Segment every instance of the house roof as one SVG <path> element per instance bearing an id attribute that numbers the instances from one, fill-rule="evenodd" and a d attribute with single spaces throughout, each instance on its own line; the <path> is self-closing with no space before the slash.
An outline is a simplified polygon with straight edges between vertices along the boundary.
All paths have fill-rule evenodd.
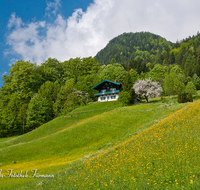
<path id="1" fill-rule="evenodd" d="M 106 79 L 96 85 L 91 88 L 94 89 L 95 89 L 100 85 L 105 82 L 106 82 L 112 83 L 116 85 L 121 85 L 121 83 L 114 82 Z"/>

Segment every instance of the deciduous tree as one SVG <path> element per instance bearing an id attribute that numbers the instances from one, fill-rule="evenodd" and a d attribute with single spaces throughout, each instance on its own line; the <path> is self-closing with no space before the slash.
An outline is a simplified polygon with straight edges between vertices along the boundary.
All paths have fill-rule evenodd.
<path id="1" fill-rule="evenodd" d="M 118 101 L 122 102 L 123 106 L 129 104 L 131 100 L 131 94 L 130 93 L 126 91 L 123 91 L 119 93 L 119 96 Z"/>
<path id="2" fill-rule="evenodd" d="M 152 82 L 151 79 L 147 79 L 143 80 L 140 79 L 138 80 L 134 83 L 133 88 L 135 91 L 135 93 L 141 96 L 146 99 L 147 103 L 149 99 L 149 98 L 156 97 L 160 96 L 160 95 L 162 92 L 163 91 L 161 86 L 160 86 L 158 82 Z"/>
<path id="3" fill-rule="evenodd" d="M 192 81 L 190 82 L 188 82 L 186 86 L 185 91 L 187 93 L 191 93 L 192 95 L 196 95 L 197 91 L 196 87 L 195 86 Z"/>
<path id="4" fill-rule="evenodd" d="M 195 85 L 197 90 L 200 90 L 200 79 L 197 75 L 196 72 L 193 76 L 192 80 L 194 84 Z"/>
<path id="5" fill-rule="evenodd" d="M 38 94 L 35 94 L 32 98 L 28 106 L 27 115 L 27 123 L 26 130 L 29 131 L 34 129 L 40 126 L 45 123 L 49 120 L 48 117 L 48 113 L 50 110 L 48 103 L 47 99 L 42 97 Z"/>

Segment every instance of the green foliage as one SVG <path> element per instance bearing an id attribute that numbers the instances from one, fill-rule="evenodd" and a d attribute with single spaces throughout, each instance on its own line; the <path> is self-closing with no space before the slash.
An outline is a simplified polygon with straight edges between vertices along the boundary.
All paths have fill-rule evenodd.
<path id="1" fill-rule="evenodd" d="M 180 103 L 182 103 L 181 94 L 182 93 L 178 93 L 178 98 L 177 102 Z"/>
<path id="2" fill-rule="evenodd" d="M 45 122 L 50 120 L 48 113 L 50 110 L 50 108 L 48 102 L 46 98 L 44 98 L 38 94 L 35 94 L 32 98 L 28 106 L 27 115 L 27 122 L 26 131 L 30 131 L 40 126 L 45 123 Z"/>
<path id="3" fill-rule="evenodd" d="M 135 81 L 137 76 L 137 72 L 135 72 L 132 68 L 131 71 L 127 73 L 124 79 L 122 87 L 123 90 L 120 94 L 119 92 L 119 96 L 120 100 L 118 100 L 123 102 L 123 105 L 132 104 L 133 104 L 135 99 L 138 96 L 135 93 L 134 89 L 133 88 L 133 81 Z M 121 93 L 123 92 L 128 92 L 126 93 Z M 132 73 L 133 79 L 131 76 Z M 126 95 L 127 93 L 127 97 L 125 97 Z"/>
<path id="4" fill-rule="evenodd" d="M 65 102 L 67 99 L 68 95 L 72 93 L 74 90 L 74 84 L 75 84 L 73 79 L 66 81 L 65 85 L 61 86 L 60 91 L 58 92 L 56 101 L 54 105 L 53 106 L 54 114 L 57 116 L 61 114 L 62 113 L 64 113 L 65 103 Z"/>
<path id="5" fill-rule="evenodd" d="M 99 74 L 98 78 L 98 82 L 100 82 L 106 79 L 112 81 L 116 80 L 118 82 L 123 82 L 124 79 L 126 75 L 126 72 L 124 68 L 120 64 L 116 63 L 112 64 L 110 64 L 106 66 L 102 66 L 102 67 Z"/>
<path id="6" fill-rule="evenodd" d="M 119 96 L 118 101 L 122 102 L 123 106 L 130 104 L 131 98 L 132 98 L 130 93 L 126 91 L 123 91 L 119 93 Z"/>
<path id="7" fill-rule="evenodd" d="M 185 103 L 189 101 L 189 94 L 185 92 L 181 93 L 179 93 L 178 96 L 178 103 Z"/>
<path id="8" fill-rule="evenodd" d="M 1 93 L 2 91 L 3 95 L 8 95 L 14 93 L 18 93 L 18 95 L 21 99 L 26 100 L 30 100 L 32 96 L 39 88 L 41 84 L 41 77 L 37 72 L 37 67 L 35 63 L 31 63 L 28 61 L 19 60 L 14 65 L 13 63 L 11 69 L 9 70 L 9 74 L 8 76 L 4 75 L 3 78 L 3 86 L 1 89 Z"/>
<path id="9" fill-rule="evenodd" d="M 185 87 L 184 83 L 185 79 L 184 79 L 185 77 L 183 72 L 179 65 L 173 65 L 170 69 L 169 74 L 168 72 L 165 76 L 164 83 L 164 89 L 166 94 L 169 95 L 173 95 L 183 92 Z"/>
<path id="10" fill-rule="evenodd" d="M 60 89 L 60 84 L 59 86 L 58 81 L 54 82 L 54 83 L 50 81 L 46 81 L 40 88 L 38 92 L 39 96 L 42 98 L 46 99 L 49 108 L 47 114 L 46 112 L 47 116 L 47 119 L 44 121 L 48 121 L 54 118 L 55 116 L 52 108 L 53 108 L 55 102 L 57 98 L 57 93 L 58 93 Z"/>
<path id="11" fill-rule="evenodd" d="M 146 63 L 142 62 L 139 60 L 131 60 L 129 64 L 126 66 L 127 65 L 123 65 L 126 70 L 130 71 L 128 70 L 132 69 L 136 70 L 138 74 L 141 74 L 143 72 L 144 73 L 148 72 L 148 66 L 147 68 Z"/>
<path id="12" fill-rule="evenodd" d="M 80 76 L 92 74 L 97 73 L 97 72 L 99 69 L 99 64 L 95 58 L 89 57 L 87 58 L 78 58 L 72 59 L 72 58 L 68 61 L 66 61 L 62 64 L 64 64 L 65 72 L 66 72 L 69 79 L 74 79 L 75 83 L 77 82 L 78 76 Z"/>
<path id="13" fill-rule="evenodd" d="M 131 76 L 129 72 L 128 71 L 123 81 L 123 83 L 122 87 L 123 91 L 127 91 L 128 93 L 132 88 L 133 84 L 131 78 Z"/>
<path id="14" fill-rule="evenodd" d="M 48 60 L 47 60 L 43 63 L 41 65 L 38 69 L 38 71 L 42 77 L 42 82 L 50 81 L 54 83 L 56 81 L 60 83 L 63 83 L 63 79 L 65 81 L 67 78 L 67 73 L 65 72 L 63 63 L 60 63 L 57 59 L 53 58 L 48 58 Z"/>
<path id="15" fill-rule="evenodd" d="M 0 122 L 0 136 L 3 136 L 20 134 L 33 129 L 59 115 L 69 111 L 80 105 L 88 103 L 88 94 L 91 99 L 94 99 L 94 94 L 91 88 L 97 77 L 96 73 L 99 71 L 99 64 L 95 58 L 89 57 L 87 58 L 77 58 L 61 63 L 56 59 L 49 58 L 39 66 L 28 61 L 21 60 L 16 62 L 9 71 L 9 75 L 4 75 L 3 78 L 4 84 L 0 90 L 0 94 L 3 98 L 1 99 L 0 108 L 1 113 Z M 37 120 L 37 114 L 34 115 L 34 108 L 40 116 Z M 81 93 L 76 93 L 75 88 L 79 89 Z M 44 110 L 39 105 L 39 104 L 44 105 Z M 38 93 L 36 97 L 33 96 Z M 119 70 L 114 71 L 118 72 Z"/>
<path id="16" fill-rule="evenodd" d="M 20 122 L 21 118 L 20 117 L 20 108 L 22 105 L 22 101 L 21 103 L 20 97 L 17 93 L 13 93 L 13 94 L 9 96 L 9 100 L 3 108 L 1 114 L 1 127 L 4 131 L 5 132 L 11 136 L 13 135 L 20 134 L 21 131 L 22 133 L 22 126 Z"/>
<path id="17" fill-rule="evenodd" d="M 188 76 L 192 77 L 194 75 L 195 71 L 196 62 L 194 54 L 193 57 L 190 53 L 187 57 L 184 68 L 185 75 Z"/>
<path id="18" fill-rule="evenodd" d="M 196 72 L 193 76 L 192 80 L 194 84 L 195 85 L 197 90 L 200 90 L 200 79 L 197 75 Z"/>
<path id="19" fill-rule="evenodd" d="M 189 94 L 184 92 L 182 94 L 181 92 L 182 102 L 183 103 L 190 101 L 189 100 Z"/>
<path id="20" fill-rule="evenodd" d="M 185 91 L 187 93 L 191 93 L 192 95 L 196 95 L 197 94 L 197 90 L 194 84 L 192 83 L 194 82 L 188 82 L 186 86 Z"/>
<path id="21" fill-rule="evenodd" d="M 193 98 L 192 93 L 189 93 L 189 102 L 193 102 Z"/>
<path id="22" fill-rule="evenodd" d="M 154 68 L 150 70 L 149 75 L 152 80 L 152 81 L 156 81 L 159 82 L 159 85 L 160 83 L 163 88 L 165 76 L 166 75 L 168 70 L 167 66 L 163 66 L 159 64 L 157 64 L 153 67 Z"/>
<path id="23" fill-rule="evenodd" d="M 146 63 L 151 62 L 154 60 L 156 53 L 159 48 L 159 52 L 163 50 L 165 48 L 168 52 L 172 43 L 157 35 L 149 33 L 150 32 L 142 32 L 138 33 L 125 33 L 111 40 L 104 49 L 97 53 L 96 58 L 101 65 L 108 65 L 110 60 L 113 58 L 117 61 L 115 62 L 125 65 L 126 68 L 132 59 L 133 60 Z M 157 60 L 160 59 L 160 55 L 158 56 L 157 56 Z M 140 73 L 140 71 L 137 72 Z"/>
<path id="24" fill-rule="evenodd" d="M 111 64 L 111 65 L 115 63 L 117 63 L 115 59 L 116 58 L 112 58 L 109 64 Z"/>
<path id="25" fill-rule="evenodd" d="M 139 77 L 139 74 L 137 73 L 138 72 L 132 69 L 129 71 L 131 77 L 131 81 L 132 85 Z"/>
<path id="26" fill-rule="evenodd" d="M 95 90 L 91 89 L 94 85 L 94 81 L 96 77 L 96 74 L 92 74 L 90 75 L 80 76 L 77 78 L 77 82 L 75 86 L 76 89 L 84 93 L 88 93 L 90 99 L 94 99 L 94 91 Z"/>
<path id="27" fill-rule="evenodd" d="M 4 84 L 1 88 L 1 94 L 3 98 L 1 106 L 1 114 L 2 116 L 1 121 L 1 125 L 0 130 L 3 131 L 4 135 L 8 135 L 10 136 L 24 133 L 25 129 L 26 121 L 26 115 L 28 104 L 32 97 L 34 93 L 36 93 L 40 87 L 42 83 L 42 77 L 37 70 L 38 66 L 34 63 L 30 63 L 30 61 L 25 61 L 21 60 L 14 63 L 9 71 L 9 75 L 3 75 L 3 84 Z"/>
<path id="28" fill-rule="evenodd" d="M 26 122 L 27 114 L 28 105 L 25 101 L 24 105 L 23 103 L 20 109 L 20 114 L 19 112 L 20 116 L 21 120 L 23 120 L 19 123 L 22 123 L 23 129 L 23 135 L 25 132 L 25 128 L 26 124 L 27 120 Z"/>
<path id="29" fill-rule="evenodd" d="M 57 92 L 58 92 L 60 88 L 60 84 L 59 86 L 58 82 L 54 82 L 54 83 L 50 81 L 46 81 L 43 85 L 42 84 L 39 90 L 38 89 L 38 94 L 47 99 L 47 101 L 52 102 L 54 102 L 55 101 L 57 96 Z"/>
<path id="30" fill-rule="evenodd" d="M 200 49 L 199 49 L 197 61 L 196 72 L 199 77 L 200 75 Z"/>
<path id="31" fill-rule="evenodd" d="M 89 96 L 88 98 L 88 93 L 84 93 L 75 89 L 75 87 L 74 89 L 75 83 L 73 79 L 71 79 L 66 82 L 64 86 L 61 86 L 59 93 L 57 95 L 56 101 L 54 105 L 53 104 L 53 108 L 55 116 L 64 115 L 65 115 L 69 112 L 76 108 L 77 106 L 84 105 L 88 102 Z"/>

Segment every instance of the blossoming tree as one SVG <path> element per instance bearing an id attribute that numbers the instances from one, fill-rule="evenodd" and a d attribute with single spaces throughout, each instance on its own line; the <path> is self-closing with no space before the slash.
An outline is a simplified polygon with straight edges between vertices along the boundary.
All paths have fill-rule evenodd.
<path id="1" fill-rule="evenodd" d="M 147 79 L 143 80 L 139 79 L 133 84 L 133 89 L 134 89 L 136 94 L 140 95 L 144 98 L 145 98 L 148 103 L 149 98 L 157 97 L 161 96 L 160 95 L 163 91 L 163 90 L 159 83 L 158 82 L 154 82 L 150 80 L 152 79 Z"/>

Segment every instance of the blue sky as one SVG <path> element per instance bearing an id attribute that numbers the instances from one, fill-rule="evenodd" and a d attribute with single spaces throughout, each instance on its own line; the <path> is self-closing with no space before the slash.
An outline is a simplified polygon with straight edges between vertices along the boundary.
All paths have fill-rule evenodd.
<path id="1" fill-rule="evenodd" d="M 13 14 L 22 19 L 24 23 L 28 23 L 35 22 L 43 20 L 50 22 L 50 23 L 54 21 L 56 17 L 58 12 L 64 17 L 67 18 L 72 15 L 72 14 L 76 9 L 81 8 L 85 11 L 86 11 L 87 7 L 94 1 L 92 0 L 73 0 L 57 1 L 60 5 L 54 5 L 50 6 L 51 3 L 55 3 L 56 1 L 36 0 L 19 0 L 21 1 L 13 0 L 1 0 L 0 5 L 0 76 L 4 75 L 2 74 L 7 74 L 11 64 L 16 62 L 16 60 L 24 58 L 22 56 L 17 54 L 14 52 L 10 54 L 6 54 L 7 50 L 11 47 L 7 44 L 7 38 L 10 33 L 11 31 L 13 31 L 8 29 L 8 24 Z M 58 9 L 56 14 L 54 14 L 55 9 Z M 2 80 L 0 77 L 0 85 L 2 84 Z M 47 8 L 49 3 L 49 9 Z"/>
<path id="2" fill-rule="evenodd" d="M 54 0 L 1 0 L 0 5 L 0 76 L 7 74 L 11 64 L 16 62 L 18 59 L 29 60 L 35 62 L 39 65 L 45 61 L 49 57 L 56 58 L 61 61 L 67 60 L 71 58 L 82 57 L 95 56 L 97 52 L 104 48 L 111 39 L 125 32 L 133 32 L 148 31 L 159 35 L 173 42 L 196 34 L 200 29 L 200 13 L 199 9 L 200 5 L 200 0 L 150 0 L 93 0 Z"/>

